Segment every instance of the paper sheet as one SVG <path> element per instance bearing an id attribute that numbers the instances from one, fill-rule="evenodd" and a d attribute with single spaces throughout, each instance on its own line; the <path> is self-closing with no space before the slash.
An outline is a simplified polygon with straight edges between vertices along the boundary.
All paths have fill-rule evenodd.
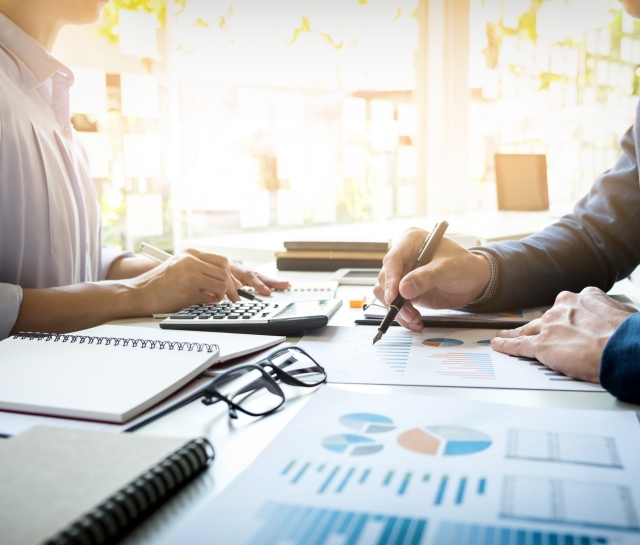
<path id="1" fill-rule="evenodd" d="M 640 429 L 634 412 L 525 408 L 441 397 L 356 394 L 324 386 L 254 463 L 195 519 L 173 537 L 171 543 L 210 544 L 212 527 L 218 543 L 274 545 L 414 544 L 431 545 L 636 544 L 640 542 L 639 506 L 640 496 Z"/>
<path id="2" fill-rule="evenodd" d="M 337 327 L 329 326 L 323 329 L 308 332 L 297 345 L 304 349 L 326 369 L 329 382 L 340 383 L 445 386 L 582 391 L 604 391 L 599 385 L 573 380 L 550 369 L 535 360 L 514 357 L 495 352 L 490 346 L 490 340 L 495 336 L 496 330 L 477 329 L 427 328 L 419 334 L 398 328 L 391 328 L 378 343 L 372 346 L 372 340 L 377 330 L 371 327 Z"/>

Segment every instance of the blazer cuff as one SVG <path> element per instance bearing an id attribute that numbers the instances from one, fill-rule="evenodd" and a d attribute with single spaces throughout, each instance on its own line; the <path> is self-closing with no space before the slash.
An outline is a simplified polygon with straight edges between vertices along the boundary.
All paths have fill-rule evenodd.
<path id="1" fill-rule="evenodd" d="M 23 296 L 23 292 L 20 286 L 11 284 L 0 283 L 0 340 L 7 338 L 10 334 L 16 322 Z"/>
<path id="2" fill-rule="evenodd" d="M 640 404 L 640 313 L 635 313 L 630 316 L 618 327 L 605 346 L 601 359 L 600 380 L 602 386 L 613 395 L 622 400 Z"/>
<path id="3" fill-rule="evenodd" d="M 133 253 L 129 251 L 120 251 L 112 247 L 106 246 L 102 246 L 101 267 L 99 281 L 106 280 L 109 270 L 114 261 L 122 257 L 135 257 Z"/>

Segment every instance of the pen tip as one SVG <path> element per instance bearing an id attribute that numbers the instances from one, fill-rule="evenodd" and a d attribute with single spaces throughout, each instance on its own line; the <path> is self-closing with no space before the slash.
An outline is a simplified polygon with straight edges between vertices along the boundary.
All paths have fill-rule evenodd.
<path id="1" fill-rule="evenodd" d="M 378 331 L 378 332 L 374 338 L 372 344 L 376 344 L 382 337 L 382 331 Z"/>

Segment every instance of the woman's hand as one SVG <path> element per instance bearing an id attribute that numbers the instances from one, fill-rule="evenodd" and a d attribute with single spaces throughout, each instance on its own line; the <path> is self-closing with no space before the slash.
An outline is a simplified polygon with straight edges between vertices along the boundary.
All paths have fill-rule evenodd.
<path id="1" fill-rule="evenodd" d="M 540 318 L 522 327 L 512 330 L 500 331 L 491 343 L 494 350 L 516 356 L 535 358 L 550 368 L 575 379 L 598 383 L 602 353 L 609 338 L 626 318 L 637 311 L 634 307 L 619 302 L 609 297 L 598 288 L 590 287 L 585 289 L 579 294 L 564 292 L 558 296 L 553 307 Z"/>
<path id="2" fill-rule="evenodd" d="M 277 280 L 255 272 L 246 269 L 234 261 L 230 261 L 230 268 L 231 272 L 236 279 L 240 281 L 242 286 L 249 286 L 254 288 L 259 293 L 266 296 L 271 294 L 271 288 L 280 290 L 288 288 L 290 285 L 288 281 Z"/>
<path id="3" fill-rule="evenodd" d="M 133 302 L 137 316 L 157 313 L 174 312 L 195 304 L 218 302 L 227 297 L 232 301 L 239 301 L 237 289 L 245 285 L 253 287 L 260 293 L 267 295 L 271 292 L 270 287 L 283 289 L 289 286 L 288 282 L 276 281 L 249 271 L 221 256 L 193 249 L 189 249 L 180 253 L 149 271 L 127 282 L 133 289 Z"/>

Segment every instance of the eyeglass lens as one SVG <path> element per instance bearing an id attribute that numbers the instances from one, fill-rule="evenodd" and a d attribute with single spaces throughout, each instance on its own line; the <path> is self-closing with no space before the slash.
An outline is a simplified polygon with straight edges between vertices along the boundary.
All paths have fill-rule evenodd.
<path id="1" fill-rule="evenodd" d="M 284 398 L 280 389 L 270 381 L 256 368 L 232 370 L 224 377 L 224 383 L 215 385 L 217 391 L 245 411 L 257 415 L 264 414 L 273 411 L 283 403 Z"/>
<path id="2" fill-rule="evenodd" d="M 326 376 L 324 369 L 303 352 L 293 349 L 287 349 L 274 355 L 269 360 L 272 365 L 276 365 L 298 380 L 310 386 L 320 384 L 325 380 Z"/>

